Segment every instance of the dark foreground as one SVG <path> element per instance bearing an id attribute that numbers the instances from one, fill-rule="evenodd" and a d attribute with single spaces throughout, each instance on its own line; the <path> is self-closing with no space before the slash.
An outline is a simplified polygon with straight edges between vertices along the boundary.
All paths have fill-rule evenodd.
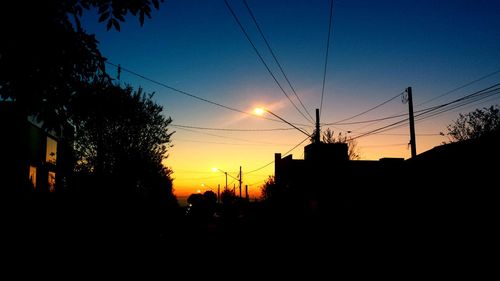
<path id="1" fill-rule="evenodd" d="M 313 201 L 299 207 L 287 204 L 272 204 L 264 202 L 241 202 L 237 205 L 228 206 L 218 205 L 210 212 L 196 210 L 186 214 L 186 209 L 178 208 L 158 211 L 138 202 L 132 204 L 110 199 L 89 198 L 85 200 L 62 194 L 33 194 L 12 200 L 3 198 L 3 211 L 2 234 L 3 254 L 16 264 L 25 264 L 27 260 L 58 265 L 67 264 L 80 265 L 84 262 L 105 264 L 123 259 L 127 262 L 153 260 L 157 262 L 168 261 L 169 266 L 208 266 L 262 270 L 297 270 L 330 271 L 351 269 L 353 274 L 363 272 L 369 268 L 391 272 L 402 270 L 413 275 L 435 269 L 452 271 L 468 269 L 478 264 L 485 269 L 490 266 L 486 254 L 493 251 L 497 220 L 493 212 L 496 207 L 487 204 L 465 203 L 464 198 L 450 198 L 457 201 L 428 201 L 424 204 L 417 204 L 419 200 L 409 200 L 391 204 L 367 204 L 363 206 L 350 202 L 327 208 L 318 208 Z"/>

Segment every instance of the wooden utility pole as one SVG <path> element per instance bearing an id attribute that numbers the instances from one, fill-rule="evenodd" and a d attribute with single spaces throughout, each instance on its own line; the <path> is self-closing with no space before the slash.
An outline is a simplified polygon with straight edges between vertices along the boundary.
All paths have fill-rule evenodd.
<path id="1" fill-rule="evenodd" d="M 320 124 L 319 109 L 316 109 L 316 130 L 314 136 L 314 143 L 319 144 L 320 142 Z"/>
<path id="2" fill-rule="evenodd" d="M 407 99 L 409 107 L 409 118 L 410 136 L 411 154 L 411 158 L 413 158 L 417 155 L 416 150 L 416 145 L 415 126 L 414 121 L 413 104 L 412 93 L 412 89 L 413 88 L 409 87 L 406 89 L 407 95 Z"/>
<path id="3" fill-rule="evenodd" d="M 242 195 L 242 168 L 240 165 L 239 180 L 239 196 L 241 199 Z"/>
<path id="4" fill-rule="evenodd" d="M 248 189 L 248 185 L 245 185 L 245 189 L 246 201 L 249 201 Z"/>
<path id="5" fill-rule="evenodd" d="M 220 184 L 218 184 L 218 189 L 217 198 L 217 202 L 220 203 L 221 202 L 220 197 Z"/>

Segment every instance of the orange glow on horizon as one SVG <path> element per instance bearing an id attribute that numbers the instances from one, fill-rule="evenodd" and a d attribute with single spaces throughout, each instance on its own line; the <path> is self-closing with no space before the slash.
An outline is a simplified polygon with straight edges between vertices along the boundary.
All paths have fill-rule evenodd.
<path id="1" fill-rule="evenodd" d="M 238 175 L 240 166 L 242 166 L 243 181 L 242 190 L 242 196 L 245 197 L 245 186 L 248 185 L 248 192 L 251 200 L 259 198 L 261 186 L 268 177 L 274 175 L 274 163 L 254 172 L 250 172 L 264 166 L 274 160 L 274 153 L 284 153 L 293 147 L 293 143 L 298 143 L 303 139 L 301 133 L 294 130 L 288 131 L 249 133 L 240 138 L 250 141 L 247 143 L 234 141 L 237 145 L 226 145 L 234 140 L 223 140 L 219 143 L 194 144 L 182 141 L 176 142 L 173 148 L 169 152 L 169 158 L 163 163 L 173 169 L 174 187 L 176 196 L 181 200 L 191 194 L 210 190 L 217 192 L 219 186 L 221 191 L 225 188 L 226 182 L 224 171 L 228 173 L 228 180 L 227 184 L 229 189 L 235 188 L 237 194 L 239 194 L 239 183 L 236 179 Z M 411 151 L 407 145 L 409 138 L 404 129 L 398 135 L 376 135 L 366 138 L 362 138 L 357 141 L 358 150 L 362 160 L 377 160 L 384 157 L 394 157 L 408 159 Z M 417 152 L 421 153 L 441 144 L 446 139 L 440 135 L 419 137 L 417 127 Z M 303 159 L 303 147 L 310 143 L 307 141 L 291 152 L 293 159 Z M 283 141 L 283 145 L 252 144 L 265 139 L 279 144 Z"/>
<path id="2" fill-rule="evenodd" d="M 234 179 L 238 177 L 240 165 L 242 169 L 242 196 L 245 197 L 245 188 L 248 184 L 249 199 L 253 200 L 260 198 L 262 186 L 267 178 L 274 175 L 274 154 L 281 152 L 282 156 L 304 139 L 304 135 L 297 130 L 289 129 L 288 125 L 242 114 L 238 115 L 221 112 L 220 114 L 204 118 L 202 122 L 196 124 L 200 126 L 230 129 L 229 131 L 177 130 L 172 139 L 173 146 L 169 151 L 169 157 L 164 161 L 164 165 L 172 168 L 174 192 L 180 202 L 191 194 L 211 190 L 215 192 L 224 190 L 226 186 L 226 177 L 224 172 L 228 172 L 227 181 L 227 189 L 234 190 L 239 196 L 239 182 Z M 357 139 L 357 148 L 362 160 L 378 160 L 385 157 L 392 157 L 408 159 L 410 156 L 408 127 L 402 127 L 385 133 Z M 439 131 L 444 131 L 450 119 L 442 119 L 416 123 L 417 142 L 417 153 L 421 153 L 441 144 L 446 138 L 439 135 Z M 286 103 L 281 99 L 277 101 L 267 101 L 263 98 L 256 98 L 260 102 L 244 101 L 248 104 L 259 105 L 250 110 L 256 115 L 266 115 L 263 105 L 291 122 L 306 123 L 298 117 L 293 108 L 285 107 Z M 339 127 L 330 127 L 336 135 L 340 132 L 351 137 L 384 125 L 380 123 L 370 126 L 363 125 Z M 293 159 L 304 159 L 304 146 L 308 145 L 310 141 L 306 141 L 291 152 Z M 322 119 L 327 123 L 343 118 L 338 111 L 334 114 L 326 110 Z M 300 126 L 306 131 L 312 133 L 315 127 L 311 124 Z M 404 110 L 404 105 L 398 104 L 394 110 Z M 343 114 L 347 116 L 352 115 L 347 108 Z M 322 131 L 326 130 L 329 126 L 322 126 Z M 256 95 L 266 91 L 256 91 Z M 268 129 L 285 129 L 283 130 L 267 130 Z M 240 129 L 251 129 L 246 131 Z"/>

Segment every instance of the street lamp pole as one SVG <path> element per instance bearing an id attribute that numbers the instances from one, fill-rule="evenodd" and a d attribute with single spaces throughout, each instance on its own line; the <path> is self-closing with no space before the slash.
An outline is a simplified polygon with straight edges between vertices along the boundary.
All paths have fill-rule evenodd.
<path id="1" fill-rule="evenodd" d="M 286 120 L 272 112 L 269 110 L 265 109 L 263 109 L 267 112 L 271 114 L 279 119 L 284 122 L 296 129 L 302 133 L 308 136 L 309 137 L 311 137 L 311 135 Z"/>
<path id="2" fill-rule="evenodd" d="M 229 174 L 225 171 L 215 167 L 213 168 L 212 169 L 213 172 L 219 171 L 225 174 L 225 190 L 227 190 L 228 186 L 227 187 L 228 183 L 228 176 L 229 176 L 236 180 L 240 181 L 240 179 L 234 177 Z"/>

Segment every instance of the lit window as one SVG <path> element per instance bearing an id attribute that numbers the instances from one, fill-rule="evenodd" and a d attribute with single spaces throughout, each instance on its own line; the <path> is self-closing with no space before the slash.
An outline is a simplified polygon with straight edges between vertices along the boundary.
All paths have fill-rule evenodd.
<path id="1" fill-rule="evenodd" d="M 48 175 L 48 188 L 49 192 L 55 192 L 56 179 L 56 175 L 55 172 L 49 172 Z"/>
<path id="2" fill-rule="evenodd" d="M 37 168 L 35 166 L 31 166 L 30 164 L 29 173 L 29 179 L 34 189 L 35 188 L 36 190 L 36 178 Z"/>
<path id="3" fill-rule="evenodd" d="M 46 156 L 46 162 L 53 164 L 56 164 L 57 143 L 56 140 L 53 139 L 49 137 L 47 137 Z"/>

